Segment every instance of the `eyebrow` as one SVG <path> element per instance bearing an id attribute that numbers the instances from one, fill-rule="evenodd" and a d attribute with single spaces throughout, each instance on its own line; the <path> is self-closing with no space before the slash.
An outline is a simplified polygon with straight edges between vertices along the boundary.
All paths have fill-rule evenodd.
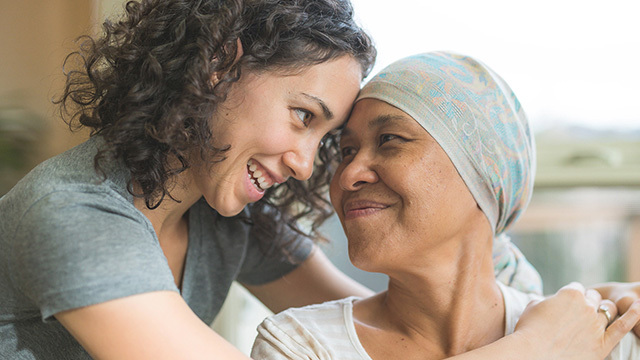
<path id="1" fill-rule="evenodd" d="M 326 104 L 323 100 L 315 96 L 304 93 L 302 93 L 302 95 L 311 100 L 315 102 L 321 107 L 324 117 L 328 120 L 330 120 L 334 118 L 334 114 L 333 113 Z"/>
<path id="2" fill-rule="evenodd" d="M 376 117 L 375 117 L 373 121 L 369 122 L 368 127 L 370 129 L 382 126 L 388 123 L 403 122 L 407 120 L 404 116 L 398 115 L 384 114 L 386 115 L 380 115 Z"/>
<path id="3" fill-rule="evenodd" d="M 380 127 L 388 123 L 401 123 L 406 122 L 407 118 L 403 116 L 399 115 L 384 114 L 377 116 L 371 121 L 367 125 L 369 129 Z M 342 135 L 349 135 L 354 132 L 347 127 L 343 127 L 342 131 Z"/>

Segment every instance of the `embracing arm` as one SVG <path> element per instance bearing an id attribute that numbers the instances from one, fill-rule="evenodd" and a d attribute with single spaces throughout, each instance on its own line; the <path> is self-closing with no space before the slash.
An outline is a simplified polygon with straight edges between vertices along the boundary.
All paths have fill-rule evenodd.
<path id="1" fill-rule="evenodd" d="M 561 289 L 557 294 L 542 301 L 531 303 L 526 309 L 516 327 L 515 332 L 493 343 L 466 353 L 449 358 L 453 360 L 485 360 L 502 359 L 537 360 L 542 358 L 556 360 L 603 360 L 640 318 L 640 302 L 636 302 L 625 314 L 606 328 L 606 318 L 595 310 L 600 303 L 600 296 L 594 290 L 586 293 L 580 284 L 571 284 Z M 297 332 L 296 320 L 290 323 L 281 319 L 275 322 L 268 319 L 260 325 L 252 353 L 255 359 L 286 360 L 334 359 L 322 344 L 317 344 L 314 337 L 306 336 L 306 331 Z M 615 304 L 607 302 L 613 317 L 616 315 Z"/>
<path id="2" fill-rule="evenodd" d="M 615 346 L 633 327 L 640 319 L 640 302 L 636 302 L 619 318 L 607 327 L 603 316 L 596 311 L 601 296 L 592 294 L 584 295 L 584 289 L 580 284 L 572 283 L 562 288 L 554 295 L 542 301 L 529 304 L 518 322 L 514 333 L 486 346 L 449 359 L 456 360 L 476 360 L 502 358 L 539 359 L 543 354 L 545 359 L 582 360 L 590 359 L 603 360 Z M 608 304 L 613 317 L 618 313 L 612 302 Z"/>
<path id="3" fill-rule="evenodd" d="M 522 315 L 514 333 L 484 347 L 450 358 L 452 360 L 476 360 L 517 358 L 521 360 L 545 358 L 563 360 L 603 360 L 611 350 L 633 327 L 640 319 L 640 302 L 628 306 L 629 310 L 605 330 L 604 316 L 595 312 L 600 299 L 586 299 L 584 287 L 575 283 L 564 287 L 556 294 L 540 302 L 530 304 Z M 275 313 L 290 307 L 307 305 L 354 295 L 364 297 L 371 296 L 373 292 L 349 278 L 335 267 L 319 249 L 315 249 L 311 256 L 298 268 L 279 280 L 260 286 L 245 286 Z M 269 354 L 268 358 L 297 359 L 306 359 L 305 354 L 299 354 L 295 351 L 285 351 L 275 344 L 280 344 L 278 339 L 261 334 L 255 342 L 259 349 L 254 348 L 254 354 Z M 614 305 L 610 304 L 613 317 L 618 313 Z"/>
<path id="4" fill-rule="evenodd" d="M 223 339 L 195 315 L 177 292 L 160 291 L 131 296 L 59 313 L 54 316 L 79 342 L 94 359 L 134 359 L 138 360 L 151 359 L 215 359 L 248 360 L 249 358 Z"/>
<path id="5" fill-rule="evenodd" d="M 263 285 L 255 286 L 244 285 L 248 290 L 272 311 L 276 313 L 291 307 L 298 307 L 352 296 L 367 297 L 373 295 L 372 291 L 350 278 L 335 267 L 319 248 L 314 247 L 313 251 L 303 263 L 290 273 L 275 281 Z"/>

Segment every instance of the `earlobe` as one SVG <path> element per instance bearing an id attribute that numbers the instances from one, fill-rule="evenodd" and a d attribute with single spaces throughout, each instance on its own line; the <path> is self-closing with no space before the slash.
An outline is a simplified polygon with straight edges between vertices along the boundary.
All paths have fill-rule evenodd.
<path id="1" fill-rule="evenodd" d="M 212 85 L 215 86 L 218 82 L 219 80 L 218 75 L 219 74 L 215 73 L 212 75 L 210 80 Z"/>

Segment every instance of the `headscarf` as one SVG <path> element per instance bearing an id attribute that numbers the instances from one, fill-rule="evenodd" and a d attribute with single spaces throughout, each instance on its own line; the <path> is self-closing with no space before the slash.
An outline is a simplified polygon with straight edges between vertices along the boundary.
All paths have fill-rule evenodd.
<path id="1" fill-rule="evenodd" d="M 495 273 L 498 280 L 523 291 L 541 293 L 542 287 L 540 276 L 504 232 L 517 219 L 527 206 L 532 194 L 535 171 L 535 144 L 527 118 L 515 94 L 502 78 L 484 64 L 470 57 L 444 52 L 431 52 L 408 57 L 395 62 L 381 71 L 364 86 L 356 101 L 366 98 L 381 100 L 405 112 L 418 122 L 439 144 L 447 154 L 481 209 L 488 219 L 494 232 L 493 253 Z"/>

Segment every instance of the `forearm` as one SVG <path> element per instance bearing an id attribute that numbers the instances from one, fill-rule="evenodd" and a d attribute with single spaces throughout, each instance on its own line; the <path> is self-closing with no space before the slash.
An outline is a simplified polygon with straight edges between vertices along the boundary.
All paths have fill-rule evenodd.
<path id="1" fill-rule="evenodd" d="M 249 358 L 216 333 L 196 316 L 178 294 L 168 291 L 147 293 L 113 300 L 98 304 L 62 312 L 54 315 L 60 322 L 88 352 L 94 359 L 133 359 L 138 360 L 187 359 L 191 360 L 210 359 L 249 360 Z"/>
<path id="2" fill-rule="evenodd" d="M 319 248 L 315 248 L 310 257 L 296 269 L 282 278 L 267 284 L 256 286 L 243 285 L 275 314 L 290 307 L 298 307 L 353 296 L 365 297 L 372 296 L 374 292 L 350 278 L 335 267 Z"/>

